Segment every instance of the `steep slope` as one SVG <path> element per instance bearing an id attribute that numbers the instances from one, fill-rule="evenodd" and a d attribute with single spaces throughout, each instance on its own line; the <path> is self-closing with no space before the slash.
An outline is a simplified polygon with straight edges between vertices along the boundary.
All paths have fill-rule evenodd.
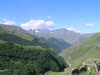
<path id="1" fill-rule="evenodd" d="M 35 39 L 36 37 L 35 36 L 39 37 L 40 39 L 41 40 L 46 43 L 46 44 L 52 48 L 53 48 L 56 53 L 59 53 L 63 50 L 71 46 L 70 42 L 71 44 L 72 42 L 71 41 L 75 42 L 74 43 L 78 41 L 83 39 L 84 38 L 91 35 L 87 34 L 88 35 L 82 35 L 78 33 L 76 33 L 72 31 L 70 31 L 66 29 L 59 29 L 51 31 L 50 31 L 46 29 L 41 29 L 29 30 L 29 32 L 17 26 L 11 25 L 12 26 L 8 25 L 0 24 L 0 28 L 1 27 L 6 30 L 10 31 L 12 34 L 24 39 L 29 41 L 33 41 L 33 35 Z M 36 38 L 35 40 L 37 40 Z M 32 34 L 29 34 L 30 33 Z"/>
<path id="2" fill-rule="evenodd" d="M 0 27 L 0 75 L 24 75 L 22 74 L 27 75 L 42 75 L 47 71 L 51 70 L 52 71 L 63 71 L 64 69 L 67 65 L 61 57 L 56 54 L 52 51 L 50 49 L 45 43 L 41 42 L 38 41 L 40 41 L 39 39 L 35 37 L 36 38 L 32 37 L 34 38 L 33 41 L 30 41 L 26 39 L 24 39 L 18 36 L 13 34 L 12 32 L 5 30 L 4 29 Z"/>
<path id="3" fill-rule="evenodd" d="M 70 47 L 72 45 L 62 40 L 60 40 L 55 38 L 53 39 L 52 38 L 49 38 L 50 36 L 48 34 L 51 32 L 48 30 L 47 29 L 42 29 L 37 31 L 42 31 L 42 33 L 41 32 L 39 33 L 40 36 L 45 36 L 45 38 L 38 38 L 47 44 L 47 45 L 54 49 L 54 50 L 57 53 L 61 52 L 63 49 L 66 49 L 67 47 Z M 17 26 L 12 25 L 11 27 L 10 25 L 4 25 L 4 24 L 0 24 L 0 25 L 3 29 L 10 31 L 10 33 L 12 33 L 13 35 L 15 35 L 28 41 L 33 41 L 33 39 L 38 40 L 38 39 L 35 39 L 36 37 L 34 35 L 36 35 L 36 34 L 33 35 L 29 34 L 29 32 Z M 34 31 L 31 31 L 32 33 L 35 33 L 37 30 L 36 31 L 34 30 Z M 3 36 L 4 34 L 0 36 Z M 55 43 L 52 42 L 55 41 Z M 46 38 L 48 38 L 48 40 Z M 9 41 L 11 41 L 11 39 Z M 50 39 L 52 39 L 51 41 Z M 46 37 L 46 36 L 48 36 Z M 20 42 L 20 40 L 19 41 Z M 34 31 L 35 31 L 35 32 Z M 45 34 L 44 34 L 45 33 Z M 38 34 L 37 34 L 38 35 Z M 5 37 L 6 38 L 6 37 Z M 54 39 L 55 39 L 55 40 Z M 23 42 L 24 43 L 24 42 Z M 55 46 L 54 46 L 55 45 Z"/>
<path id="4" fill-rule="evenodd" d="M 91 36 L 93 34 L 83 34 L 77 33 L 73 31 L 70 31 L 64 28 L 60 29 L 58 29 L 50 31 L 51 30 L 45 29 L 38 29 L 32 30 L 28 30 L 30 33 L 39 37 L 46 38 L 44 39 L 53 38 L 60 40 L 59 39 L 65 40 L 64 41 L 69 43 L 72 44 L 73 44 L 83 39 L 83 38 Z"/>
<path id="5" fill-rule="evenodd" d="M 50 70 L 53 71 L 61 71 L 66 67 L 62 60 L 60 60 L 55 54 L 54 56 L 52 52 L 51 54 L 51 51 L 40 48 L 36 47 L 38 48 L 27 49 L 29 48 L 25 49 L 23 49 L 25 48 L 21 46 L 17 46 L 12 43 L 5 42 L 7 43 L 0 43 L 0 75 L 24 75 L 22 74 L 27 75 L 43 75 L 44 72 L 45 74 L 45 72 Z"/>
<path id="6" fill-rule="evenodd" d="M 94 62 L 92 62 L 91 60 L 95 60 L 93 59 L 98 60 L 100 61 L 100 33 L 98 33 L 90 37 L 86 38 L 83 40 L 82 40 L 78 43 L 77 43 L 71 47 L 66 49 L 61 53 L 59 55 L 64 57 L 65 60 L 68 64 L 69 62 L 69 68 L 67 68 L 65 72 L 50 72 L 50 75 L 69 75 L 69 73 L 73 72 L 72 75 L 87 75 L 85 74 L 92 75 L 98 75 L 100 74 L 100 64 L 98 64 L 96 62 L 97 62 L 99 61 L 95 61 L 95 63 L 98 65 L 96 66 L 98 67 L 94 67 Z M 95 72 L 96 68 L 98 68 L 99 70 L 99 72 Z M 86 68 L 86 67 L 90 67 L 91 68 Z M 85 70 L 88 69 L 88 72 Z M 96 74 L 91 73 L 93 72 Z M 87 61 L 88 59 L 88 63 Z"/>
<path id="7" fill-rule="evenodd" d="M 32 37 L 30 38 L 34 39 L 31 41 L 27 39 L 25 39 L 16 35 L 13 33 L 9 31 L 7 31 L 0 27 L 0 40 L 11 42 L 16 43 L 27 46 L 38 46 L 47 47 L 48 49 L 48 46 L 37 38 L 31 35 L 32 36 L 29 36 L 30 34 L 26 36 Z M 26 35 L 25 33 L 24 35 Z M 18 32 L 18 34 L 19 34 L 19 33 Z"/>
<path id="8" fill-rule="evenodd" d="M 28 33 L 28 32 L 24 30 L 20 27 L 14 25 L 10 25 L 0 24 L 0 28 L 1 27 L 6 30 L 14 32 L 24 33 Z"/>
<path id="9" fill-rule="evenodd" d="M 92 35 L 93 34 L 82 34 L 67 30 L 68 29 L 61 28 L 63 29 L 58 29 L 50 31 L 51 30 L 45 29 L 40 29 L 28 30 L 31 34 L 37 36 L 38 37 L 52 48 L 56 51 L 55 52 L 59 53 L 65 49 L 69 47 L 73 44 L 83 39 Z"/>
<path id="10" fill-rule="evenodd" d="M 43 39 L 45 38 L 41 38 L 39 39 L 46 43 L 49 47 L 53 48 L 56 53 L 59 53 L 63 50 L 71 46 L 72 46 L 72 45 L 68 43 L 63 40 L 53 38 Z"/>
<path id="11" fill-rule="evenodd" d="M 49 44 L 47 45 L 54 49 L 56 53 L 59 53 L 63 50 L 71 46 L 71 44 L 67 42 L 66 42 L 64 38 L 67 38 L 64 36 L 70 36 L 70 34 L 67 35 L 66 31 L 67 33 L 67 30 L 66 29 L 57 30 L 51 31 L 47 29 L 36 29 L 32 30 L 29 30 L 30 33 L 40 38 L 40 40 L 41 40 L 47 44 Z M 64 30 L 65 32 L 62 31 Z M 74 37 L 73 36 L 73 38 L 74 38 Z"/>
<path id="12" fill-rule="evenodd" d="M 82 62 L 89 58 L 96 58 L 100 59 L 100 33 L 98 33 L 96 34 L 91 37 L 85 39 L 76 44 L 69 48 L 65 50 L 61 53 L 59 54 L 65 58 L 66 61 L 66 58 L 68 62 L 69 61 L 72 65 L 73 66 L 77 66 L 81 65 Z"/>
<path id="13" fill-rule="evenodd" d="M 45 39 L 50 38 L 61 39 L 65 41 L 66 42 L 71 43 L 71 44 L 76 42 L 79 41 L 80 34 L 78 33 L 74 33 L 76 32 L 70 31 L 69 30 L 62 28 L 64 29 L 58 29 L 50 31 L 46 29 L 42 29 L 30 30 L 28 31 L 32 34 L 40 37 L 47 38 Z"/>
<path id="14" fill-rule="evenodd" d="M 57 29 L 52 31 L 56 36 L 57 34 L 57 37 L 61 38 L 65 41 L 69 43 L 74 44 L 76 42 L 80 41 L 80 37 L 81 35 L 82 34 L 71 31 L 68 30 L 63 28 L 64 29 Z"/>
<path id="15" fill-rule="evenodd" d="M 13 34 L 25 39 L 32 41 L 33 39 L 33 35 L 29 34 L 30 33 L 25 30 L 17 26 L 13 25 L 9 26 L 11 25 L 0 24 L 0 27 L 4 29 L 13 33 Z"/>

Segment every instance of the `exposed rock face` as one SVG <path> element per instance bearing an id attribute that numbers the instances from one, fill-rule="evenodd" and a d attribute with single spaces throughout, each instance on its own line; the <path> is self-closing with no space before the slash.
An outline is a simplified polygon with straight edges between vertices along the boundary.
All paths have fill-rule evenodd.
<path id="1" fill-rule="evenodd" d="M 87 71 L 87 66 L 83 66 L 79 68 L 75 68 L 71 70 L 73 71 L 70 72 L 70 75 L 72 75 L 79 74 L 79 73 Z"/>
<path id="2" fill-rule="evenodd" d="M 78 74 L 82 72 L 92 73 L 92 74 L 96 75 L 100 75 L 100 71 L 99 73 L 100 69 L 98 66 L 100 66 L 100 59 L 90 59 L 86 60 L 84 63 L 83 61 L 83 66 L 82 66 L 79 68 L 75 68 L 70 71 L 70 75 L 73 75 Z"/>

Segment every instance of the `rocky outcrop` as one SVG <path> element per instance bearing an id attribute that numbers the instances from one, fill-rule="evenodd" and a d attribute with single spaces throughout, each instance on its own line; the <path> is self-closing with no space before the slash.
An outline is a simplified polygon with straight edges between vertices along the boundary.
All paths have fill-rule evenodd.
<path id="1" fill-rule="evenodd" d="M 79 73 L 87 71 L 87 66 L 83 66 L 79 68 L 74 68 L 70 71 L 70 75 L 79 74 Z"/>
<path id="2" fill-rule="evenodd" d="M 100 75 L 100 71 L 99 73 L 100 69 L 97 67 L 100 66 L 100 59 L 91 59 L 93 58 L 89 59 L 82 63 L 84 64 L 82 66 L 78 68 L 74 68 L 70 71 L 70 75 L 73 75 L 81 73 L 81 72 L 94 73 L 94 75 Z"/>

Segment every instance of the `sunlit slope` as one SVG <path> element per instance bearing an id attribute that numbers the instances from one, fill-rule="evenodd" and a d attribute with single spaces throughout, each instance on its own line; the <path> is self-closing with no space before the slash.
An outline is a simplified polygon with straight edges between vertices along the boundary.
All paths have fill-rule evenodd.
<path id="1" fill-rule="evenodd" d="M 41 38 L 39 39 L 46 43 L 49 47 L 53 48 L 56 53 L 59 53 L 63 50 L 73 45 L 69 44 L 71 43 L 66 42 L 63 40 L 58 39 L 54 38 L 44 39 L 45 38 Z"/>
<path id="2" fill-rule="evenodd" d="M 33 35 L 29 34 L 28 32 L 21 28 L 17 26 L 11 25 L 13 26 L 8 25 L 0 24 L 0 27 L 8 31 L 14 35 L 16 35 L 24 39 L 26 39 L 32 41 L 33 39 Z"/>
<path id="3" fill-rule="evenodd" d="M 22 74 L 27 75 L 42 75 L 46 72 L 50 70 L 50 71 L 54 71 L 57 72 L 62 71 L 66 66 L 67 68 L 67 65 L 63 60 L 62 58 L 52 51 L 51 52 L 51 48 L 49 48 L 46 44 L 41 41 L 36 37 L 33 36 L 33 40 L 32 41 L 27 39 L 25 39 L 21 37 L 14 34 L 13 32 L 9 31 L 6 30 L 0 27 L 0 75 L 24 75 Z"/>
<path id="4" fill-rule="evenodd" d="M 18 33 L 16 32 L 18 35 L 14 35 L 16 34 L 10 31 L 8 31 L 0 27 L 0 40 L 5 41 L 11 42 L 23 45 L 28 46 L 37 46 L 48 47 L 46 44 L 41 41 L 36 37 L 33 36 L 29 34 L 23 34 L 24 36 L 22 37 L 20 36 L 18 36 L 22 34 L 23 33 Z M 26 40 L 24 37 L 25 36 L 27 36 L 32 38 L 32 40 L 30 39 L 29 41 L 26 37 Z"/>
<path id="5" fill-rule="evenodd" d="M 91 37 L 85 39 L 80 42 L 65 50 L 61 53 L 59 54 L 65 58 L 65 60 L 69 61 L 72 65 L 77 66 L 79 65 L 84 61 L 89 58 L 100 58 L 100 33 L 96 33 L 98 34 L 95 34 Z"/>
<path id="6" fill-rule="evenodd" d="M 24 75 L 22 74 L 27 75 L 42 75 L 47 71 L 49 70 L 54 71 L 62 71 L 65 66 L 65 64 L 59 56 L 58 56 L 54 53 L 48 49 L 49 50 L 45 49 L 41 48 L 41 47 L 25 48 L 23 46 L 17 45 L 16 44 L 2 41 L 0 41 L 0 75 Z"/>

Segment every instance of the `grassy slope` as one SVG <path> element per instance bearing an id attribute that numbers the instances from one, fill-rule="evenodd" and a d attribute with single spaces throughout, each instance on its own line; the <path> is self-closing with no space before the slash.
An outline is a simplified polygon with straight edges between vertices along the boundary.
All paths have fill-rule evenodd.
<path id="1" fill-rule="evenodd" d="M 0 27 L 0 39 L 4 41 L 7 41 L 17 43 L 23 45 L 31 46 L 35 45 L 36 46 L 40 46 L 41 45 L 43 47 L 47 47 L 47 45 L 41 41 L 39 40 L 38 39 L 38 38 L 31 35 L 31 34 L 18 31 L 16 32 L 8 31 Z"/>
<path id="2" fill-rule="evenodd" d="M 20 37 L 27 40 L 31 40 L 29 41 L 33 40 L 33 35 L 29 34 L 28 32 L 17 26 L 12 26 L 0 24 L 0 27 L 3 28 L 2 32 L 4 32 L 4 29 L 8 31 L 5 32 L 9 31 L 9 33 Z"/>
<path id="3" fill-rule="evenodd" d="M 75 68 L 81 66 L 84 61 L 89 58 L 100 58 L 100 33 L 98 33 L 96 34 L 91 37 L 85 39 L 80 42 L 65 50 L 61 53 L 59 54 L 65 58 L 65 61 L 67 61 L 72 64 L 70 68 L 68 68 L 66 72 L 60 73 L 59 72 L 57 73 L 51 72 L 51 75 L 60 75 L 58 74 L 62 75 L 66 75 L 63 73 L 67 73 L 65 74 L 67 75 L 69 71 L 73 68 Z"/>
<path id="4" fill-rule="evenodd" d="M 56 53 L 59 53 L 63 50 L 71 46 L 71 44 L 65 41 L 59 37 L 57 37 L 59 36 L 50 31 L 46 29 L 40 29 L 36 30 L 29 30 L 30 33 L 39 37 L 41 38 L 39 39 L 46 43 L 49 47 L 53 48 Z M 39 31 L 37 34 L 36 31 Z M 63 36 L 62 35 L 62 37 L 63 37 Z"/>
<path id="5" fill-rule="evenodd" d="M 12 31 L 8 31 L 0 27 L 0 34 L 8 34 L 8 35 L 14 35 L 15 38 L 17 35 L 19 38 L 22 38 L 22 40 L 24 39 L 24 40 L 27 40 L 30 41 L 34 39 L 34 36 L 31 35 L 27 33 L 26 34 L 21 32 L 15 32 L 15 33 L 12 33 Z M 46 50 L 40 46 L 24 46 L 27 49 L 27 48 L 31 48 L 31 49 L 40 49 L 40 50 Z M 0 43 L 6 43 L 6 41 L 0 40 Z M 16 43 L 15 41 L 15 44 L 20 46 L 19 44 Z M 29 38 L 28 38 L 29 37 Z M 26 38 L 26 39 L 25 38 Z M 28 39 L 29 39 L 29 40 Z"/>
<path id="6" fill-rule="evenodd" d="M 8 32 L 0 27 L 0 33 L 10 33 Z"/>
<path id="7" fill-rule="evenodd" d="M 55 38 L 47 38 L 49 39 L 40 38 L 40 40 L 42 40 L 44 42 L 50 47 L 54 49 L 56 53 L 59 53 L 63 50 L 71 46 L 72 45 L 68 43 L 63 40 L 59 40 Z"/>
<path id="8" fill-rule="evenodd" d="M 92 57 L 92 58 L 99 57 L 99 54 L 97 53 L 100 53 L 100 49 L 99 51 L 100 47 L 100 33 L 98 33 L 89 38 L 87 38 L 83 40 L 75 45 L 68 49 L 63 51 L 61 54 L 62 56 L 63 54 L 66 61 L 66 59 L 70 61 L 68 62 L 73 62 L 73 63 L 78 60 L 81 60 L 79 61 L 84 60 L 87 58 Z M 96 54 L 95 55 L 95 53 L 96 53 Z"/>
<path id="9" fill-rule="evenodd" d="M 11 31 L 7 31 L 2 28 L 0 28 L 0 34 L 8 34 L 9 35 L 10 34 L 10 35 L 16 36 L 15 33 L 17 33 L 18 35 L 21 35 L 16 37 L 22 38 L 22 36 L 20 32 L 11 32 Z M 27 49 L 33 49 L 33 50 L 43 50 L 43 51 L 47 49 L 41 47 L 41 46 L 23 46 L 27 50 Z M 62 64 L 63 61 L 57 56 L 55 54 L 51 53 L 53 57 L 53 56 L 56 57 L 57 61 L 61 64 Z M 5 43 L 6 41 L 2 41 L 0 40 L 0 43 Z M 19 44 L 15 44 L 19 46 L 21 46 Z M 0 70 L 0 72 L 4 70 Z M 29 34 L 27 36 L 29 36 L 30 37 Z M 27 38 L 25 40 L 28 40 Z M 9 39 L 11 39 L 10 37 Z M 4 71 L 6 71 L 5 69 Z M 26 35 L 26 34 L 23 34 Z M 3 36 L 6 37 L 6 36 Z M 33 36 L 32 36 L 33 39 Z M 17 39 L 16 39 L 17 40 Z M 16 43 L 16 42 L 15 43 Z M 43 44 L 44 44 L 44 43 Z M 60 59 L 60 60 L 59 60 Z M 61 60 L 61 61 L 60 60 Z"/>
<path id="10" fill-rule="evenodd" d="M 20 33 L 17 32 L 13 33 L 13 34 L 18 36 L 24 39 L 26 39 L 30 41 L 31 41 L 35 38 L 31 35 L 29 34 Z"/>

